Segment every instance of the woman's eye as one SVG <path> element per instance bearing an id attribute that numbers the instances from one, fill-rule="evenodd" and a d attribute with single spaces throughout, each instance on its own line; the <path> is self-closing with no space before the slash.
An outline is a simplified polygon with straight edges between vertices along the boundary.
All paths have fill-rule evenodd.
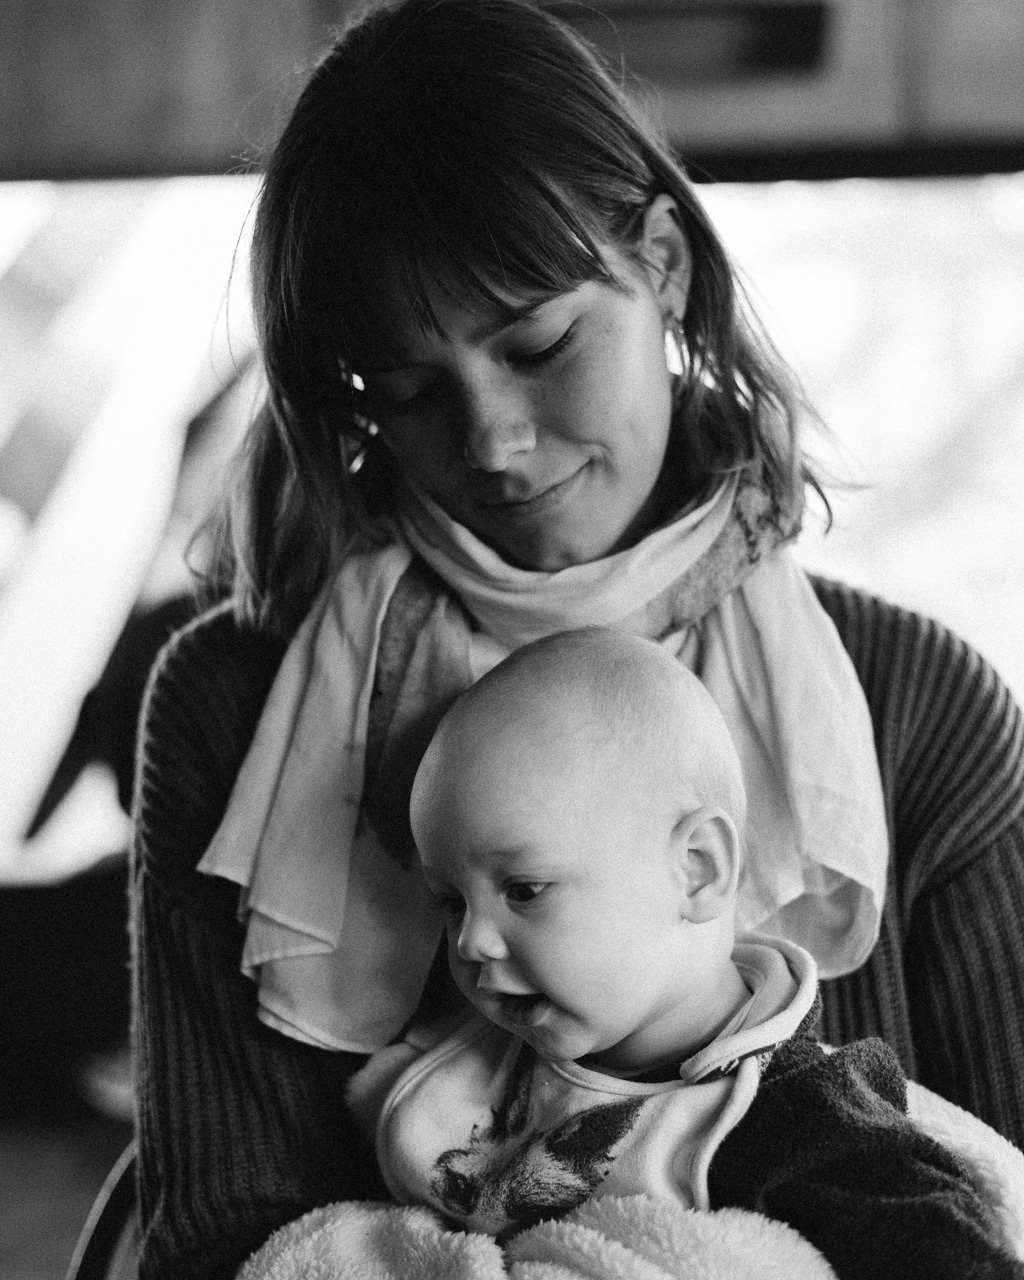
<path id="1" fill-rule="evenodd" d="M 571 342 L 573 335 L 573 326 L 570 326 L 561 337 L 552 344 L 537 352 L 522 353 L 510 356 L 512 362 L 521 366 L 532 367 L 542 366 L 557 357 Z"/>
<path id="2" fill-rule="evenodd" d="M 520 882 L 508 886 L 504 893 L 508 901 L 517 905 L 521 905 L 531 902 L 539 896 L 547 886 L 544 882 Z"/>

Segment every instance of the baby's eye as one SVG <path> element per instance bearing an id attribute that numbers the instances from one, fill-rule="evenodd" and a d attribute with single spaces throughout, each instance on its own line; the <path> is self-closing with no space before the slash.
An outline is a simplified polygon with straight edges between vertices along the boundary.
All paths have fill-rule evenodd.
<path id="1" fill-rule="evenodd" d="M 506 887 L 505 894 L 508 901 L 517 905 L 521 905 L 531 902 L 547 887 L 545 882 L 517 882 Z"/>

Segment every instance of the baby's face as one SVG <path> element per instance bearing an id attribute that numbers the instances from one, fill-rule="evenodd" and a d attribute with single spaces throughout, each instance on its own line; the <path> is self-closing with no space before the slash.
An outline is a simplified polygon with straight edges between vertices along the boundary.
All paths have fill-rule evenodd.
<path id="1" fill-rule="evenodd" d="M 565 1061 L 588 1057 L 595 1067 L 628 1072 L 664 1061 L 689 1044 L 688 1008 L 699 962 L 695 929 L 679 917 L 679 880 L 669 846 L 679 801 L 637 782 L 643 775 L 625 766 L 621 749 L 560 728 L 557 735 L 535 731 L 481 739 L 448 756 L 413 810 L 414 827 L 428 884 L 445 913 L 452 973 L 465 996 L 488 1018 L 530 1042 L 547 1060 Z"/>

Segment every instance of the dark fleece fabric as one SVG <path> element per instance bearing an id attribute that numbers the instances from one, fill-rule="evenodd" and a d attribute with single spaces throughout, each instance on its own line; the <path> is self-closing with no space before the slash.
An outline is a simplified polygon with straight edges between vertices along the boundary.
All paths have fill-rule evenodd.
<path id="1" fill-rule="evenodd" d="M 795 1037 L 778 1047 L 764 1069 L 759 1090 L 748 1112 L 715 1153 L 708 1176 L 711 1208 L 741 1207 L 791 1224 L 824 1254 L 841 1280 L 963 1280 L 967 1277 L 1024 1280 L 1024 1264 L 1005 1252 L 990 1211 L 979 1196 L 960 1157 L 915 1128 L 907 1117 L 906 1078 L 892 1050 L 879 1039 L 862 1040 L 829 1054 L 816 1042 L 809 1019 Z"/>

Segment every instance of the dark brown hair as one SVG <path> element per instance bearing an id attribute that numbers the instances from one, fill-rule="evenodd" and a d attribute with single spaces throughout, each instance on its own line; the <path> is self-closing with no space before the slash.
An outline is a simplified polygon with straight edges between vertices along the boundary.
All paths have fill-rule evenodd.
<path id="1" fill-rule="evenodd" d="M 349 372 L 349 347 L 373 320 L 370 268 L 384 259 L 404 283 L 409 304 L 425 327 L 434 323 L 424 284 L 432 280 L 464 300 L 495 300 L 495 290 L 557 293 L 594 279 L 614 283 L 601 247 L 632 248 L 646 207 L 662 192 L 674 198 L 692 252 L 693 275 L 683 329 L 690 364 L 675 406 L 672 431 L 685 456 L 683 503 L 730 469 L 754 463 L 781 511 L 792 511 L 808 478 L 796 441 L 797 395 L 790 376 L 750 317 L 727 255 L 684 173 L 661 136 L 592 50 L 567 24 L 522 0 L 403 0 L 371 8 L 340 34 L 312 73 L 268 162 L 258 204 L 252 253 L 255 306 L 268 384 L 267 400 L 250 429 L 236 490 L 222 517 L 213 576 L 250 621 L 286 633 L 296 626 L 356 535 L 371 537 L 397 486 L 389 456 L 360 410 Z"/>

